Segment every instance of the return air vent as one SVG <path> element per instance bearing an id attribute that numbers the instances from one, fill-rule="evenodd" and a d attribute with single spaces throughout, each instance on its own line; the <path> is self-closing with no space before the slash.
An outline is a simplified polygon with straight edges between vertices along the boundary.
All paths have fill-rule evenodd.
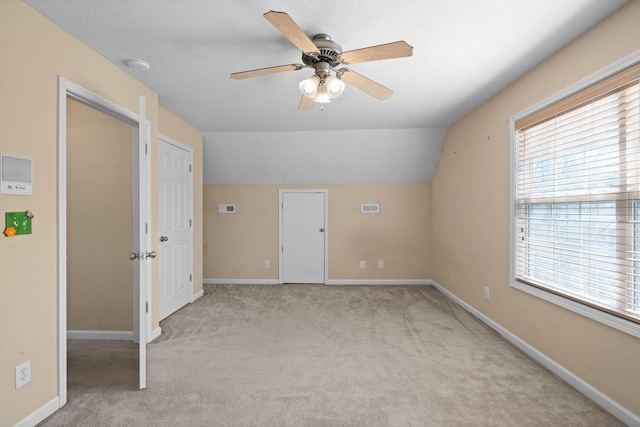
<path id="1" fill-rule="evenodd" d="M 361 213 L 379 213 L 379 204 L 362 204 L 361 207 Z"/>

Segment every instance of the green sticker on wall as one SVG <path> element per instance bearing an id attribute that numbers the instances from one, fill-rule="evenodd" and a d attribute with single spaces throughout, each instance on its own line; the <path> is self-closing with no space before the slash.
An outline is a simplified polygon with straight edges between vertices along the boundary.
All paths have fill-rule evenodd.
<path id="1" fill-rule="evenodd" d="M 32 218 L 27 215 L 25 211 L 20 212 L 6 212 L 5 214 L 6 228 L 13 227 L 16 231 L 16 235 L 28 234 L 32 234 Z"/>

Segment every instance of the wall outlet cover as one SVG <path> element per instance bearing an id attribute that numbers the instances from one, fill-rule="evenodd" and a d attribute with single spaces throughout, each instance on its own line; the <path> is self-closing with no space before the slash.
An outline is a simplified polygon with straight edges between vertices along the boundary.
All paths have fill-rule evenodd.
<path id="1" fill-rule="evenodd" d="M 31 381 L 31 377 L 30 360 L 28 360 L 15 368 L 15 389 L 19 388 Z"/>

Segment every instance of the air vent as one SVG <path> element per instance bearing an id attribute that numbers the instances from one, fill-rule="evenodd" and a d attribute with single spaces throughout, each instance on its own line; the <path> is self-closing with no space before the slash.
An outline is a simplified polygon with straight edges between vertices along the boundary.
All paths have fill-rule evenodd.
<path id="1" fill-rule="evenodd" d="M 361 207 L 361 213 L 379 213 L 379 204 L 362 204 Z"/>
<path id="2" fill-rule="evenodd" d="M 218 213 L 221 214 L 232 214 L 236 212 L 236 205 L 234 204 L 218 204 Z"/>

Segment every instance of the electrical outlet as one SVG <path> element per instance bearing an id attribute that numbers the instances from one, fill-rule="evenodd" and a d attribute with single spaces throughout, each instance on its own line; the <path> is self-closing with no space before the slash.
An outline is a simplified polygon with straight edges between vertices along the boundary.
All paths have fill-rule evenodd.
<path id="1" fill-rule="evenodd" d="M 486 287 L 485 285 L 484 290 L 484 298 L 488 300 L 489 300 L 490 296 L 490 291 L 489 287 Z"/>
<path id="2" fill-rule="evenodd" d="M 264 267 L 265 269 L 269 269 L 270 267 L 270 262 L 269 260 L 265 260 L 264 263 Z"/>
<path id="3" fill-rule="evenodd" d="M 365 269 L 365 261 L 363 260 L 362 259 L 359 263 L 360 270 L 361 269 Z"/>
<path id="4" fill-rule="evenodd" d="M 15 368 L 15 389 L 19 388 L 31 381 L 30 359 Z"/>
<path id="5" fill-rule="evenodd" d="M 379 260 L 378 263 L 378 269 L 382 269 L 384 268 L 384 264 L 383 260 Z"/>

